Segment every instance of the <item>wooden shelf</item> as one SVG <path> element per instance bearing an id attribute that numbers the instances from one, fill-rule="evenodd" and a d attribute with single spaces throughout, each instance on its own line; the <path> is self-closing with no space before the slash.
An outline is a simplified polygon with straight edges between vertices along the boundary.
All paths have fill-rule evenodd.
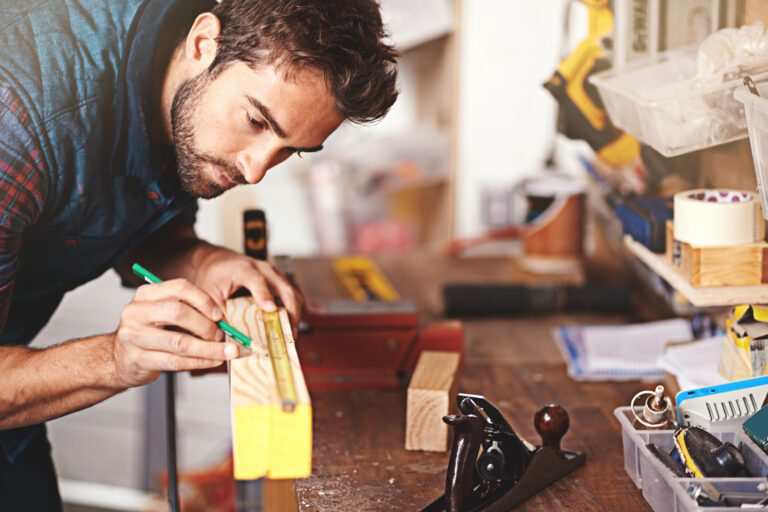
<path id="1" fill-rule="evenodd" d="M 627 249 L 683 295 L 695 306 L 728 306 L 742 304 L 761 304 L 768 303 L 768 285 L 738 286 L 720 286 L 694 287 L 676 270 L 663 254 L 654 253 L 644 246 L 634 240 L 628 235 L 624 235 L 624 244 Z"/>

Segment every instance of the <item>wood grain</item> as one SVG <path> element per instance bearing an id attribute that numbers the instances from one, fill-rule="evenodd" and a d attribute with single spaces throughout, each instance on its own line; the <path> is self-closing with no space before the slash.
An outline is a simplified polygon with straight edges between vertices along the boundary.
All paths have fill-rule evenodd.
<path id="1" fill-rule="evenodd" d="M 668 261 L 685 277 L 692 286 L 744 286 L 766 284 L 766 277 L 764 255 L 768 250 L 768 243 L 763 241 L 724 247 L 697 247 L 687 243 L 674 240 L 673 231 L 673 221 L 666 221 L 666 238 L 667 242 L 666 251 Z"/>
<path id="2" fill-rule="evenodd" d="M 296 501 L 295 484 L 295 480 L 285 479 L 278 480 L 268 479 L 264 479 L 262 490 L 262 510 L 265 512 L 296 512 L 298 508 Z"/>
<path id="3" fill-rule="evenodd" d="M 232 415 L 234 471 L 235 479 L 250 480 L 266 476 L 270 478 L 300 478 L 308 476 L 311 471 L 312 429 L 312 410 L 309 396 L 296 352 L 286 311 L 280 310 L 279 315 L 298 400 L 294 412 L 287 412 L 283 410 L 268 349 L 262 312 L 257 307 L 251 298 L 241 297 L 227 301 L 227 321 L 252 339 L 252 353 L 230 362 L 230 391 Z"/>
<path id="4" fill-rule="evenodd" d="M 563 448 L 586 452 L 586 465 L 532 497 L 516 508 L 515 512 L 551 511 L 580 512 L 618 510 L 625 512 L 650 512 L 650 508 L 625 471 L 620 427 L 611 413 L 615 407 L 628 405 L 632 395 L 653 385 L 639 382 L 575 382 L 567 376 L 566 367 L 549 333 L 556 325 L 630 322 L 638 319 L 624 316 L 583 313 L 465 320 L 465 365 L 457 382 L 462 392 L 483 394 L 498 407 L 519 434 L 532 443 L 540 443 L 533 424 L 534 413 L 545 403 L 560 403 L 570 415 L 570 429 L 561 442 Z M 314 417 L 313 476 L 296 482 L 298 508 L 302 511 L 368 511 L 419 510 L 444 492 L 449 453 L 404 450 L 404 426 L 406 417 L 406 388 L 392 390 L 353 390 L 312 392 Z M 510 258 L 470 258 L 454 260 L 414 254 L 379 256 L 376 260 L 401 295 L 414 301 L 424 319 L 441 315 L 440 289 L 444 282 L 514 282 L 522 277 Z M 308 297 L 332 298 L 345 296 L 328 259 L 295 260 L 298 278 Z"/>
<path id="5" fill-rule="evenodd" d="M 442 421 L 443 416 L 448 415 L 455 396 L 455 378 L 461 355 L 456 352 L 433 351 L 423 350 L 420 356 L 407 391 L 406 433 L 405 446 L 406 450 L 444 451 L 448 448 L 449 438 L 448 425 Z"/>
<path id="6" fill-rule="evenodd" d="M 745 15 L 744 24 L 750 24 L 758 20 L 768 23 L 768 4 L 763 0 L 745 0 Z M 729 173 L 721 173 L 725 175 Z"/>
<path id="7" fill-rule="evenodd" d="M 755 303 L 759 304 L 768 302 L 768 286 L 760 285 L 718 286 L 693 286 L 686 278 L 668 259 L 666 255 L 655 254 L 641 244 L 633 240 L 629 235 L 624 235 L 624 244 L 626 248 L 683 295 L 695 306 L 726 306 L 747 303 Z"/>
<path id="8" fill-rule="evenodd" d="M 583 254 L 584 214 L 585 208 L 585 195 L 581 193 L 563 197 L 557 197 L 547 211 L 530 224 L 530 228 L 523 237 L 523 251 L 526 257 L 537 256 L 541 257 L 562 258 L 580 260 Z"/>

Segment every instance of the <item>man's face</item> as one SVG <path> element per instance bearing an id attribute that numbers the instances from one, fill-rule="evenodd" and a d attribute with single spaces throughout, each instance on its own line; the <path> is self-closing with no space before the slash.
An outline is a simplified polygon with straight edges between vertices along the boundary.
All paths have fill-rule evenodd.
<path id="1" fill-rule="evenodd" d="M 205 72 L 183 83 L 175 93 L 171 114 L 174 142 L 177 155 L 179 179 L 184 190 L 195 197 L 212 198 L 239 184 L 258 183 L 264 176 L 267 170 L 283 161 L 295 152 L 309 152 L 321 149 L 323 142 L 344 120 L 335 107 L 333 95 L 322 80 L 311 70 L 299 70 L 293 80 L 287 80 L 271 65 L 264 65 L 255 70 L 241 62 L 229 64 L 214 80 Z"/>

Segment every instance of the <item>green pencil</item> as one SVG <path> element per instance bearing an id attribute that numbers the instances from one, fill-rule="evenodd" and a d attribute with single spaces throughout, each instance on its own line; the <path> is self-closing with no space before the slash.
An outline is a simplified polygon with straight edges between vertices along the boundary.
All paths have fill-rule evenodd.
<path id="1" fill-rule="evenodd" d="M 223 320 L 216 323 L 226 334 L 246 348 L 250 349 L 252 341 L 244 334 Z M 160 283 L 162 280 L 137 263 L 133 263 L 132 269 L 134 273 L 145 280 L 149 283 Z"/>

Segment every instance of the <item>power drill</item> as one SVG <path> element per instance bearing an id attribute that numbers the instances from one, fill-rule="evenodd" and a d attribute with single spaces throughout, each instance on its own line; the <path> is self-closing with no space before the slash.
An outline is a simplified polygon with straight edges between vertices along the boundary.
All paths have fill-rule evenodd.
<path id="1" fill-rule="evenodd" d="M 615 127 L 608 117 L 596 88 L 587 81 L 590 74 L 609 68 L 610 64 L 606 58 L 601 42 L 613 29 L 613 17 L 608 0 L 579 0 L 589 7 L 589 28 L 587 38 L 578 45 L 574 51 L 561 61 L 552 77 L 543 85 L 553 95 L 560 105 L 560 131 L 569 138 L 585 140 L 603 162 L 614 168 L 624 167 L 632 162 L 639 156 L 640 146 L 636 139 Z"/>

